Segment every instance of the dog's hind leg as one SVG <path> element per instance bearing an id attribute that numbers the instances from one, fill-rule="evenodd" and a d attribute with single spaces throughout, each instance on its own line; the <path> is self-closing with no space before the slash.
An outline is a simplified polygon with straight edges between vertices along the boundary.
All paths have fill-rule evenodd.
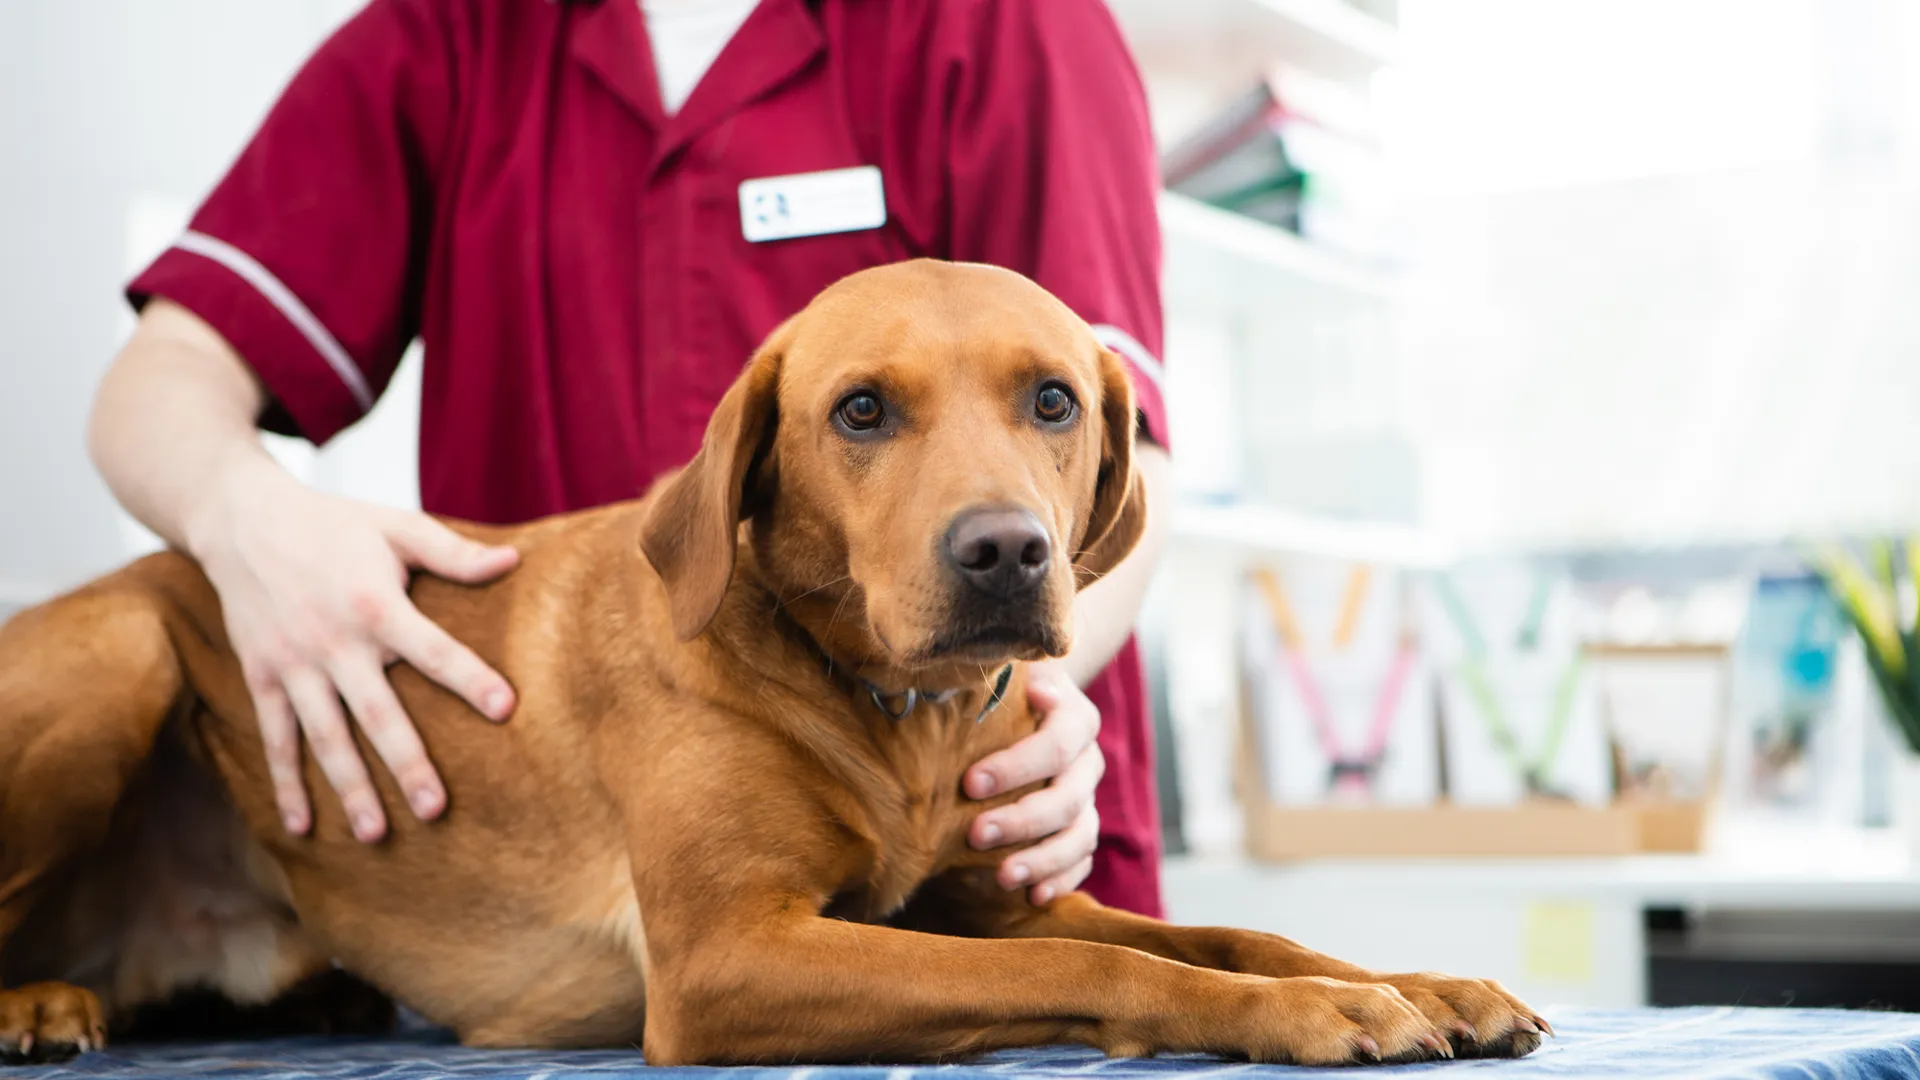
<path id="1" fill-rule="evenodd" d="M 167 631 L 165 598 L 149 586 L 161 555 L 13 618 L 0 628 L 0 972 L 5 970 L 11 940 L 35 909 L 80 860 L 103 845 L 124 791 L 147 759 L 160 728 L 183 697 L 184 675 Z M 39 982 L 10 988 L 0 985 L 0 1061 L 52 1061 L 104 1043 L 105 1019 L 100 1002 L 91 991 L 62 982 Z"/>

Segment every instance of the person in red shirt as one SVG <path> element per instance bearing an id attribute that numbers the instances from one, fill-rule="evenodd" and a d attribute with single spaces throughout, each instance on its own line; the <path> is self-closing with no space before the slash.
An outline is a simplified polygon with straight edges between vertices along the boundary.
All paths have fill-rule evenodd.
<path id="1" fill-rule="evenodd" d="M 367 413 L 415 337 L 424 341 L 419 490 L 426 513 L 509 523 L 632 497 L 693 454 L 712 409 L 762 337 L 829 283 L 862 268 L 918 256 L 993 263 L 1028 275 L 1072 306 L 1133 369 L 1143 422 L 1140 461 L 1151 501 L 1165 490 L 1156 168 L 1143 88 L 1116 26 L 1100 0 L 374 0 L 309 59 L 181 238 L 128 286 L 140 325 L 98 391 L 90 439 L 95 461 L 129 511 L 202 563 L 217 590 L 254 698 L 286 827 L 304 832 L 314 818 L 300 773 L 301 733 L 361 840 L 380 838 L 387 820 L 347 725 L 356 721 L 421 818 L 443 811 L 445 791 L 382 671 L 404 659 L 497 721 L 515 704 L 507 682 L 411 606 L 403 591 L 411 569 L 477 583 L 506 572 L 516 555 L 463 540 L 425 516 L 339 500 L 300 486 L 264 453 L 255 426 L 323 442 Z M 999 880 L 1040 902 L 1081 884 L 1106 904 L 1160 915 L 1158 818 L 1142 660 L 1129 634 L 1158 546 L 1159 514 L 1146 544 L 1120 569 L 1081 594 L 1073 654 L 1035 667 L 1040 732 L 970 769 L 965 788 L 974 797 L 1043 779 L 1048 786 L 975 822 L 970 840 L 982 849 L 1045 836 L 1003 863 Z"/>

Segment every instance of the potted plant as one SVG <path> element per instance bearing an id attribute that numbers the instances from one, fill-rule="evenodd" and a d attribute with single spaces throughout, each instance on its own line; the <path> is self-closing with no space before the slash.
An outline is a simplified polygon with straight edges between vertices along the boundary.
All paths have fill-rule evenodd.
<path id="1" fill-rule="evenodd" d="M 1903 541 L 1876 540 L 1864 545 L 1865 559 L 1854 548 L 1835 543 L 1819 546 L 1810 560 L 1861 640 L 1862 651 L 1886 715 L 1904 752 L 1892 763 L 1891 808 L 1894 824 L 1905 831 L 1909 854 L 1920 861 L 1920 536 Z"/>

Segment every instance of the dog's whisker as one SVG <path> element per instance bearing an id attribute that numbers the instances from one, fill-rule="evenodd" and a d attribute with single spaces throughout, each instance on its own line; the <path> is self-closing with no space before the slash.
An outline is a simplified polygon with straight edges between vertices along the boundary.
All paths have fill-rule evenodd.
<path id="1" fill-rule="evenodd" d="M 848 590 L 841 597 L 829 618 L 824 636 L 827 641 L 832 641 L 833 633 L 840 615 L 853 594 L 853 590 Z M 827 672 L 830 678 L 834 671 L 834 659 L 829 651 L 827 657 Z"/>
<path id="2" fill-rule="evenodd" d="M 851 580 L 851 575 L 842 575 L 842 576 L 827 582 L 789 598 L 783 599 L 776 598 L 776 610 L 786 607 L 807 597 L 837 585 Z"/>

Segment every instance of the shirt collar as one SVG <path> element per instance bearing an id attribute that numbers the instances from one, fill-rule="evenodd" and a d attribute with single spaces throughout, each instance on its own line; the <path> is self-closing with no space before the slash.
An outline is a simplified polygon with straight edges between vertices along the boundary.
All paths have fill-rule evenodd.
<path id="1" fill-rule="evenodd" d="M 658 79 L 641 9 L 635 0 L 601 0 L 573 14 L 569 47 L 572 56 L 587 68 L 635 117 L 658 133 L 650 172 L 657 170 L 693 139 L 804 71 L 825 51 L 826 37 L 809 0 L 761 0 L 676 113 L 667 116 L 658 93 Z"/>

